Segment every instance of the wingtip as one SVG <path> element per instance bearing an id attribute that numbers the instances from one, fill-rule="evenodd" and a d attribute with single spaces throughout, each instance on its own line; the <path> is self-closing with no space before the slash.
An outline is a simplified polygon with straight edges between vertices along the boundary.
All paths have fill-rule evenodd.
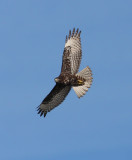
<path id="1" fill-rule="evenodd" d="M 71 30 L 69 30 L 69 38 L 68 36 L 69 40 L 71 36 Z"/>
<path id="2" fill-rule="evenodd" d="M 78 34 L 79 38 L 81 34 L 81 29 L 80 32 Z"/>
<path id="3" fill-rule="evenodd" d="M 76 34 L 77 36 L 79 29 L 80 28 L 77 28 L 75 36 Z"/>
<path id="4" fill-rule="evenodd" d="M 46 111 L 44 114 L 44 117 L 46 117 L 47 113 Z"/>
<path id="5" fill-rule="evenodd" d="M 73 28 L 72 35 L 71 37 L 73 37 L 75 32 L 75 28 Z"/>
<path id="6" fill-rule="evenodd" d="M 40 118 L 43 114 L 44 116 L 45 118 L 47 114 L 47 111 L 42 111 L 41 107 L 40 109 L 40 104 L 37 108 L 37 112 L 40 116 Z"/>
<path id="7" fill-rule="evenodd" d="M 80 32 L 78 27 L 76 31 L 75 26 L 72 31 L 72 33 L 70 29 L 69 32 L 68 38 L 66 35 L 66 42 L 67 42 L 69 38 L 70 40 L 70 38 L 75 36 L 80 38 L 81 30 Z"/>

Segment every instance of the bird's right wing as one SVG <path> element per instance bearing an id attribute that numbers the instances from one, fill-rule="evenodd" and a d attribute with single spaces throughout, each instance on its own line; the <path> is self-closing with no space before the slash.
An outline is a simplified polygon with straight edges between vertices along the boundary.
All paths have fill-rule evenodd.
<path id="1" fill-rule="evenodd" d="M 46 116 L 47 112 L 49 112 L 63 102 L 65 98 L 68 94 L 71 89 L 71 86 L 67 85 L 68 86 L 60 84 L 56 84 L 52 90 L 42 102 L 38 107 L 38 115 L 39 113 L 41 117 L 44 113 L 44 117 Z"/>
<path id="2" fill-rule="evenodd" d="M 81 45 L 81 41 L 80 37 L 81 31 L 80 32 L 77 28 L 76 32 L 74 27 L 72 34 L 70 29 L 69 34 L 70 35 L 66 36 L 65 49 L 64 47 L 63 57 L 62 64 L 61 73 L 64 72 L 68 72 L 70 74 L 76 74 L 78 71 L 80 65 L 82 54 Z"/>

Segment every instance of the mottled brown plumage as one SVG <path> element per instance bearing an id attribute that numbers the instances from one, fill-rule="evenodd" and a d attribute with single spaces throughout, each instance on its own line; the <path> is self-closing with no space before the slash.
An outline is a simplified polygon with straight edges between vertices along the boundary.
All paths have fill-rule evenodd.
<path id="1" fill-rule="evenodd" d="M 81 43 L 80 37 L 81 31 L 80 32 L 78 28 L 75 32 L 75 27 L 72 32 L 72 34 L 70 29 L 69 34 L 70 35 L 66 36 L 66 37 L 62 63 L 61 71 L 60 75 L 56 78 L 55 79 L 56 84 L 54 88 L 52 90 L 46 97 L 39 106 L 38 109 L 38 113 L 41 117 L 44 113 L 44 117 L 46 116 L 47 112 L 49 112 L 63 102 L 65 98 L 68 94 L 72 87 L 79 98 L 84 95 L 90 86 L 92 82 L 92 76 L 91 69 L 88 67 L 87 67 L 81 71 L 82 72 L 77 73 L 79 68 L 82 56 Z"/>

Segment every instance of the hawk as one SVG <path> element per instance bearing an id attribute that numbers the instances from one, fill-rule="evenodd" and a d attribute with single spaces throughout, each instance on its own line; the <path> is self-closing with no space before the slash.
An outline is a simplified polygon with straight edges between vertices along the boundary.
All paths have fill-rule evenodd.
<path id="1" fill-rule="evenodd" d="M 60 75 L 56 78 L 54 79 L 56 83 L 56 84 L 49 94 L 46 97 L 38 107 L 38 115 L 39 113 L 41 117 L 43 114 L 45 118 L 46 115 L 48 111 L 49 112 L 63 102 L 66 97 L 72 88 L 74 88 L 73 89 L 78 97 L 79 98 L 83 96 L 87 92 L 90 87 L 92 83 L 92 72 L 90 68 L 88 66 L 78 73 L 78 71 L 80 64 L 82 56 L 81 44 L 81 40 L 80 38 L 81 30 L 80 32 L 78 28 L 75 32 L 75 27 L 72 32 L 72 34 L 70 29 L 69 34 L 70 35 L 66 36 L 65 45 L 64 49 L 63 54 L 62 64 L 61 71 Z"/>

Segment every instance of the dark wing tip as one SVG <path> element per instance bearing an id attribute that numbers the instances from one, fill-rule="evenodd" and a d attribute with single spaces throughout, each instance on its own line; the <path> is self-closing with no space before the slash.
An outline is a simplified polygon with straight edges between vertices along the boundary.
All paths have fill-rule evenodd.
<path id="1" fill-rule="evenodd" d="M 75 28 L 73 28 L 72 35 L 71 37 L 73 37 L 75 32 Z"/>
<path id="2" fill-rule="evenodd" d="M 44 112 L 44 117 L 46 117 L 47 112 Z"/>
<path id="3" fill-rule="evenodd" d="M 69 40 L 71 36 L 71 30 L 69 30 L 69 38 L 68 36 Z"/>
<path id="4" fill-rule="evenodd" d="M 81 30 L 78 34 L 79 38 L 81 33 L 81 32 Z"/>
<path id="5" fill-rule="evenodd" d="M 40 114 L 40 118 L 44 113 L 44 117 L 46 117 L 47 111 L 43 111 L 40 107 L 39 105 L 37 108 L 38 114 Z"/>
<path id="6" fill-rule="evenodd" d="M 75 35 L 76 36 L 77 36 L 79 29 L 77 28 Z"/>
<path id="7" fill-rule="evenodd" d="M 66 37 L 65 43 L 66 42 L 68 42 L 66 41 L 72 37 L 76 37 L 80 38 L 81 30 L 80 32 L 78 27 L 77 29 L 77 31 L 74 27 L 72 33 L 70 29 L 69 31 L 69 35 L 67 36 Z"/>
<path id="8" fill-rule="evenodd" d="M 66 41 L 67 43 L 67 40 L 71 38 L 72 37 L 79 37 L 80 39 L 81 30 L 80 32 L 78 27 L 77 29 L 77 31 L 74 27 L 72 32 L 72 34 L 70 29 L 69 31 L 68 39 L 66 35 Z"/>

